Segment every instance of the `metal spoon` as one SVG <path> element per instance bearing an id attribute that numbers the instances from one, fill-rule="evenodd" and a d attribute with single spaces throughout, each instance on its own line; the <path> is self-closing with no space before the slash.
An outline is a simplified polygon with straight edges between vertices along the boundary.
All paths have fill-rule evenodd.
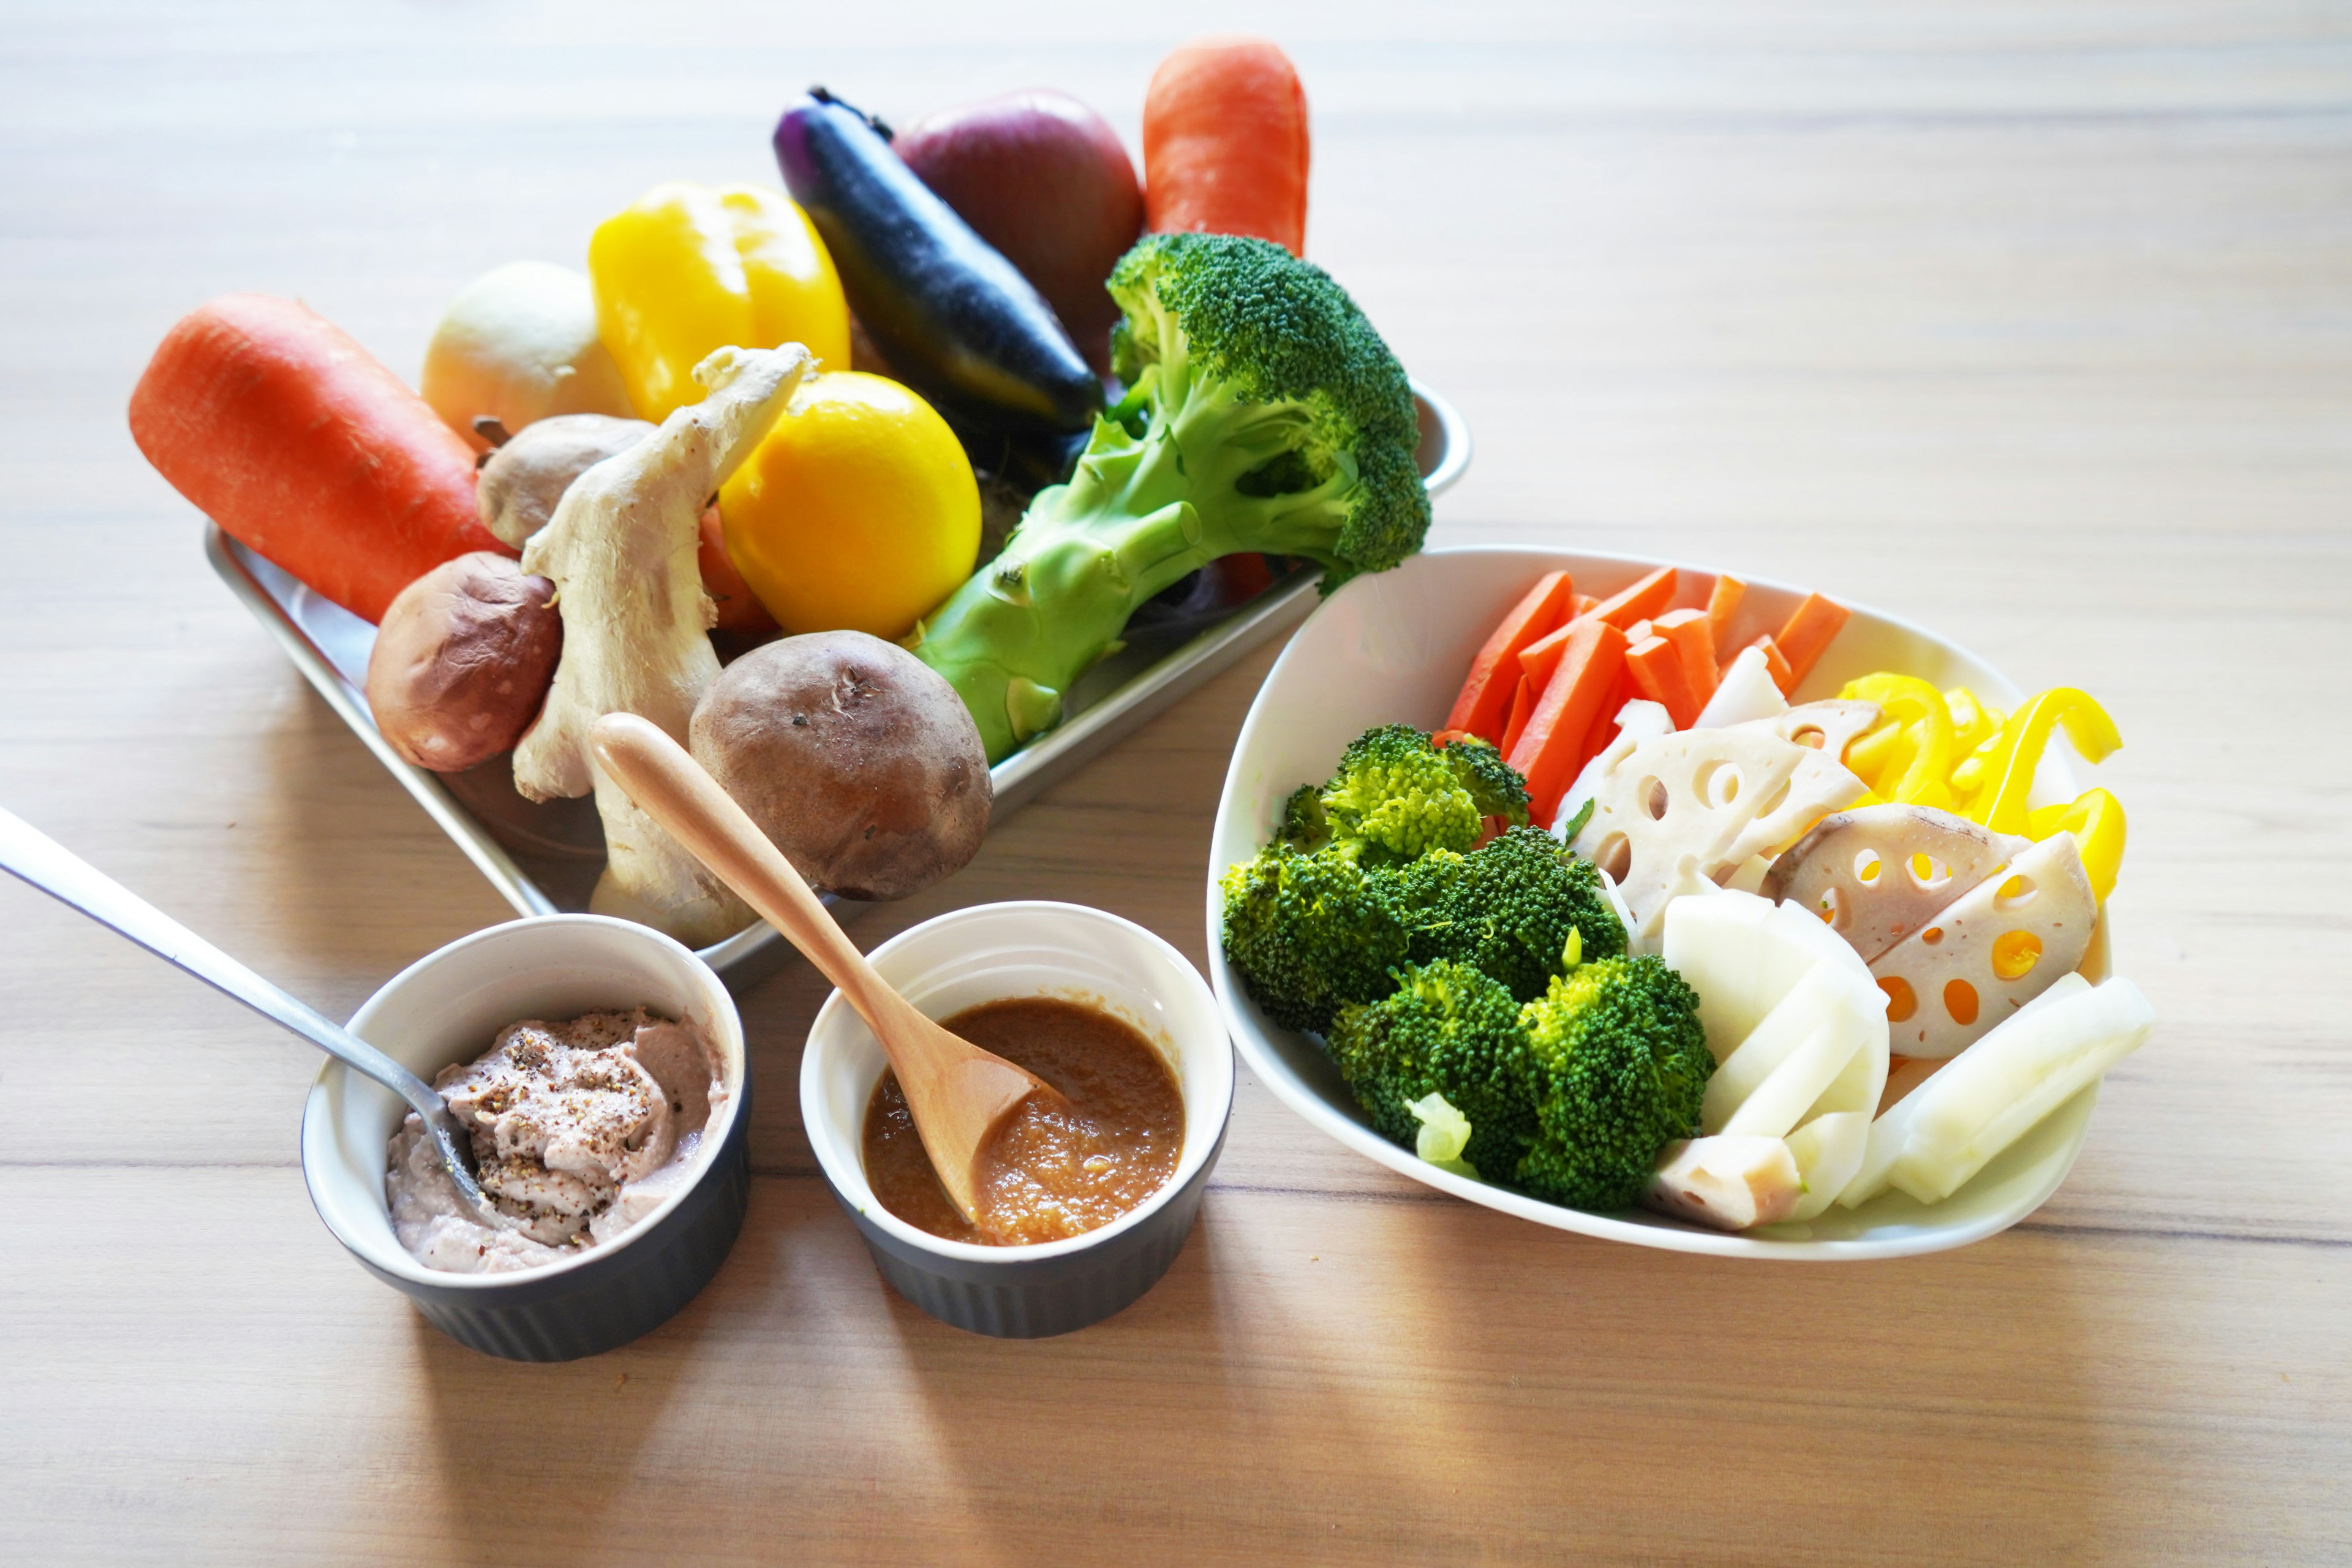
<path id="1" fill-rule="evenodd" d="M 0 808 L 0 868 L 82 912 L 318 1047 L 354 1070 L 395 1092 L 417 1113 L 459 1194 L 486 1221 L 502 1229 L 516 1226 L 485 1196 L 463 1152 L 468 1141 L 438 1092 L 395 1060 L 345 1030 L 135 896 L 12 814 Z"/>

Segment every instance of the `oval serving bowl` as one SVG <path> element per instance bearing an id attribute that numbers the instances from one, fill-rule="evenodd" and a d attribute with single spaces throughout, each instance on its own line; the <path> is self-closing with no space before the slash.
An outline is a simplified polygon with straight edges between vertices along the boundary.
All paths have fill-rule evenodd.
<path id="1" fill-rule="evenodd" d="M 1607 1215 L 1568 1208 L 1440 1170 L 1375 1132 L 1317 1041 L 1268 1022 L 1223 961 L 1219 879 L 1231 865 L 1252 858 L 1271 836 L 1285 798 L 1301 784 L 1325 779 L 1348 742 L 1376 723 L 1441 726 L 1475 654 L 1495 624 L 1542 572 L 1569 570 L 1580 592 L 1607 595 L 1663 563 L 1683 570 L 1681 602 L 1704 594 L 1716 574 L 1675 562 L 1509 546 L 1426 551 L 1391 572 L 1353 579 L 1318 609 L 1286 648 L 1254 701 L 1234 750 L 1213 831 L 1207 892 L 1210 978 L 1243 1059 L 1303 1120 L 1369 1159 L 1450 1194 L 1555 1228 L 1644 1247 L 1730 1257 L 1830 1260 L 1902 1257 L 1952 1248 L 1999 1232 L 2031 1214 L 2061 1184 L 2079 1152 L 2097 1093 L 2095 1083 L 2074 1097 L 1942 1204 L 1928 1206 L 1892 1190 L 1853 1211 L 1834 1205 L 1817 1220 L 1746 1234 L 1719 1233 L 1640 1210 Z M 1967 685 L 1998 706 L 2011 707 L 2022 695 L 2001 673 L 1961 647 L 1895 618 L 1858 607 L 1792 700 L 1832 697 L 1847 679 L 1883 668 L 1922 676 L 1940 687 Z M 1780 626 L 1805 591 L 1751 577 L 1728 641 L 1737 647 Z M 2053 746 L 2036 783 L 2035 800 L 2071 798 L 2076 788 L 2062 747 Z M 2084 973 L 2104 979 L 2108 942 L 2105 913 Z"/>
<path id="2" fill-rule="evenodd" d="M 614 1239 L 541 1268 L 484 1275 L 427 1268 L 401 1245 L 390 1223 L 385 1189 L 388 1140 L 407 1109 L 390 1090 L 328 1062 L 306 1101 L 300 1146 L 304 1175 L 320 1217 L 368 1271 L 409 1297 L 426 1320 L 467 1347 L 506 1359 L 552 1363 L 603 1352 L 643 1335 L 681 1310 L 714 1275 L 739 1233 L 748 1203 L 751 1085 L 740 1021 L 727 989 L 711 967 L 676 941 L 630 921 L 570 913 L 522 919 L 475 932 L 425 956 L 388 982 L 352 1016 L 349 1028 L 430 1082 L 443 1066 L 479 1057 L 504 1026 L 527 1018 L 569 1019 L 589 1011 L 640 1007 L 695 1023 L 720 1051 L 730 1096 L 706 1130 L 700 1166 L 680 1190 Z"/>

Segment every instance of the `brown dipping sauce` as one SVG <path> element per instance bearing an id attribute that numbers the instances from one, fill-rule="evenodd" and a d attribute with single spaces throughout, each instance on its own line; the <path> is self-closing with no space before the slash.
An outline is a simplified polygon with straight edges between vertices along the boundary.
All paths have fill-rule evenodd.
<path id="1" fill-rule="evenodd" d="M 946 1029 L 1022 1067 L 1066 1097 L 1066 1107 L 1033 1097 L 1012 1113 L 979 1154 L 976 1204 L 982 1225 L 968 1222 L 945 1193 L 919 1137 L 895 1074 L 886 1069 L 870 1098 L 861 1139 L 868 1184 L 884 1208 L 910 1226 L 947 1239 L 983 1245 L 1022 1245 L 1056 1240 L 1098 1228 L 1141 1204 L 1163 1187 L 1177 1165 L 1183 1141 L 1183 1109 L 1178 1082 L 1158 1049 L 1118 1017 L 1080 1004 L 1048 996 L 985 1003 L 941 1021 Z"/>

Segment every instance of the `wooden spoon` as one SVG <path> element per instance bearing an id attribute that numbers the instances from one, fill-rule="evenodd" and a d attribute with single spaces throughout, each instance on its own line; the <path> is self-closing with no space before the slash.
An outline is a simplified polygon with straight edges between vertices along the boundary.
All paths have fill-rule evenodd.
<path id="1" fill-rule="evenodd" d="M 879 1040 L 901 1087 L 917 1130 L 945 1191 L 967 1219 L 981 1224 L 974 1211 L 976 1157 L 1008 1115 L 1033 1093 L 1062 1098 L 1035 1076 L 939 1026 L 899 994 L 858 951 L 780 849 L 698 762 L 668 734 L 640 716 L 615 712 L 595 722 L 589 742 L 597 763 L 649 816 L 788 939 L 845 996 Z"/>

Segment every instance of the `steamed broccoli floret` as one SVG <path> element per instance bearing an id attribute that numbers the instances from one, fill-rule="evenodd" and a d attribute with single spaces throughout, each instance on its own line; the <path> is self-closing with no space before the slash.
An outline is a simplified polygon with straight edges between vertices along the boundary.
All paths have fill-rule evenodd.
<path id="1" fill-rule="evenodd" d="M 1284 1027 L 1318 1033 L 1329 1028 L 1333 1014 L 1342 1004 L 1381 996 L 1394 985 L 1391 970 L 1406 960 L 1407 937 L 1391 901 L 1392 890 L 1385 878 L 1369 874 L 1351 857 L 1331 848 L 1307 854 L 1277 840 L 1251 861 L 1232 867 L 1223 879 L 1222 945 L 1225 957 L 1270 1018 Z"/>
<path id="2" fill-rule="evenodd" d="M 1661 958 L 1646 955 L 1591 962 L 1551 982 L 1546 995 L 1525 1005 L 1519 1018 L 1528 1042 L 1538 1133 L 1512 1176 L 1516 1184 L 1539 1197 L 1574 1207 L 1605 1210 L 1630 1206 L 1638 1197 L 1664 1143 L 1696 1132 L 1704 1089 L 1716 1066 L 1698 1019 L 1696 994 Z"/>
<path id="3" fill-rule="evenodd" d="M 1423 731 L 1399 723 L 1371 728 L 1346 748 L 1330 779 L 1318 789 L 1305 785 L 1286 802 L 1280 837 L 1297 847 L 1314 849 L 1328 842 L 1376 866 L 1413 860 L 1434 849 L 1465 851 L 1477 842 L 1485 818 L 1496 816 L 1517 825 L 1528 821 L 1525 781 L 1484 742 L 1459 742 L 1441 749 Z"/>
<path id="4" fill-rule="evenodd" d="M 1064 692 L 1116 641 L 1134 608 L 1206 563 L 1240 551 L 1304 557 L 1323 565 L 1326 590 L 1354 574 L 1390 569 L 1419 549 L 1430 514 L 1414 458 L 1419 434 L 1412 395 L 1402 367 L 1347 294 L 1325 273 L 1267 241 L 1179 233 L 1146 237 L 1118 263 L 1107 286 L 1125 314 L 1114 348 L 1128 395 L 1096 428 L 1069 483 L 1040 491 L 1000 555 L 961 586 L 909 640 L 915 653 L 954 685 L 974 717 L 992 763 L 1060 720 Z"/>
<path id="5" fill-rule="evenodd" d="M 1429 1095 L 1439 1095 L 1470 1122 L 1470 1135 L 1460 1157 L 1487 1179 L 1509 1180 L 1537 1127 L 1533 1103 L 1527 1092 L 1528 1041 L 1518 1021 L 1519 1008 L 1505 987 L 1469 966 L 1441 962 L 1405 971 L 1396 990 L 1374 1004 L 1342 1007 L 1328 1042 L 1335 1063 L 1378 1131 L 1398 1143 L 1417 1146 L 1423 1120 L 1412 1108 Z"/>
<path id="6" fill-rule="evenodd" d="M 1591 863 L 1570 853 L 1541 828 L 1512 827 L 1466 857 L 1434 852 L 1403 869 L 1395 900 L 1411 931 L 1410 958 L 1417 963 L 1444 958 L 1470 964 L 1505 984 L 1520 1003 L 1541 996 L 1550 978 L 1573 965 L 1566 952 L 1573 931 L 1580 961 L 1616 957 L 1625 951 L 1625 932 Z"/>
<path id="7" fill-rule="evenodd" d="M 1570 1206 L 1602 1210 L 1627 1207 L 1637 1198 L 1664 1143 L 1696 1131 L 1705 1086 L 1715 1067 L 1697 1018 L 1697 997 L 1663 961 L 1648 956 L 1599 960 L 1552 979 L 1545 994 L 1520 1006 L 1500 983 L 1466 965 L 1444 960 L 1402 970 L 1397 990 L 1377 1002 L 1340 1008 L 1329 1038 L 1331 1055 L 1376 1129 L 1398 1143 L 1417 1147 L 1423 1120 L 1412 1108 L 1427 1095 L 1439 1095 L 1471 1123 L 1463 1155 L 1484 1179 Z"/>

